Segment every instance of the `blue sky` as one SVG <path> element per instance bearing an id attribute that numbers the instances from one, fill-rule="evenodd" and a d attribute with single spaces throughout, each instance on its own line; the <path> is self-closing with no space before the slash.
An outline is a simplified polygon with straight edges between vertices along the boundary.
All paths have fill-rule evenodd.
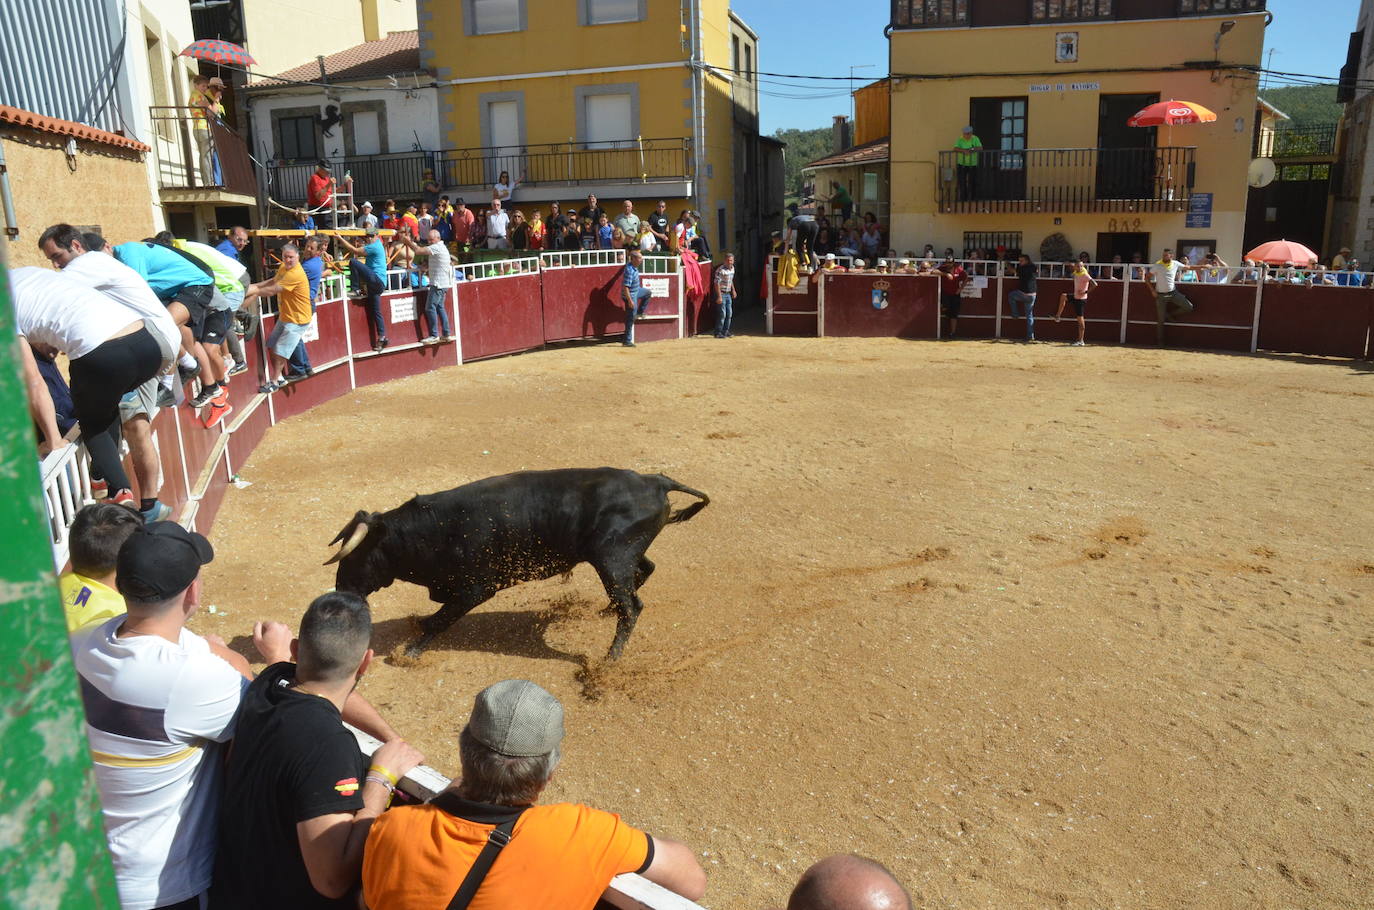
<path id="1" fill-rule="evenodd" d="M 851 65 L 856 86 L 887 73 L 887 41 L 881 33 L 888 20 L 889 3 L 884 0 L 858 0 L 844 4 L 829 0 L 793 0 L 784 4 L 773 0 L 732 0 L 732 7 L 760 35 L 759 70 L 766 72 L 849 77 Z M 1265 63 L 1277 70 L 1335 77 L 1344 61 L 1349 34 L 1356 27 L 1358 0 L 1267 0 L 1275 21 L 1267 29 Z M 770 134 L 779 128 L 812 128 L 830 125 L 832 115 L 849 112 L 848 79 L 831 83 L 805 83 L 761 77 L 762 132 Z"/>

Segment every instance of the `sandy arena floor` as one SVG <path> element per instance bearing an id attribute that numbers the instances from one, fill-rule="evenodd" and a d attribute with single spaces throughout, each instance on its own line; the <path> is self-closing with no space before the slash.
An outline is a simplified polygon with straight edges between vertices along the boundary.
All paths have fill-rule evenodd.
<path id="1" fill-rule="evenodd" d="M 243 633 L 257 617 L 295 624 L 310 599 L 333 585 L 326 544 L 358 508 L 388 510 L 411 496 L 522 468 L 612 465 L 665 474 L 710 493 L 713 504 L 689 523 L 667 527 L 649 553 L 659 568 L 642 592 L 647 606 L 625 655 L 588 699 L 578 670 L 603 656 L 614 631 L 594 572 L 582 565 L 569 583 L 534 582 L 503 593 L 443 635 L 415 668 L 378 662 L 361 689 L 444 772 L 457 771 L 456 736 L 478 688 L 504 677 L 533 678 L 562 698 L 568 710 L 566 753 L 549 795 L 618 811 L 634 825 L 693 844 L 712 877 L 705 904 L 715 908 L 778 907 L 805 866 L 832 851 L 861 851 L 891 866 L 924 907 L 1368 907 L 1374 900 L 1374 494 L 1374 371 L 1347 362 L 1089 347 L 743 337 L 552 351 L 480 363 L 359 391 L 273 429 L 241 473 L 253 486 L 230 491 L 212 535 L 220 558 L 209 568 L 206 598 L 229 616 L 200 615 L 193 625 L 247 647 Z M 385 654 L 412 637 L 411 618 L 435 610 L 421 589 L 400 583 L 373 596 L 377 651 Z"/>

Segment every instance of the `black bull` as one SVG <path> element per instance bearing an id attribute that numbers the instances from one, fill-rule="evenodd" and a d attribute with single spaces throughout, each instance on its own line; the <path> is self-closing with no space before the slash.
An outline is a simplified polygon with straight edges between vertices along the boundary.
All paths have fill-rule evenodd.
<path id="1" fill-rule="evenodd" d="M 426 587 L 441 609 L 420 621 L 422 635 L 406 649 L 409 656 L 417 656 L 434 637 L 501 590 L 528 580 L 545 579 L 571 571 L 579 563 L 588 562 L 596 569 L 619 620 L 608 657 L 618 659 L 644 606 L 637 593 L 656 567 L 644 554 L 666 524 L 688 520 L 710 502 L 708 497 L 661 474 L 649 475 L 611 468 L 519 472 L 485 479 L 443 492 L 418 496 L 385 513 L 359 511 L 330 544 L 345 542 L 328 564 L 337 562 L 336 589 L 367 596 L 399 579 Z M 701 499 L 676 512 L 670 512 L 667 493 L 678 491 Z"/>

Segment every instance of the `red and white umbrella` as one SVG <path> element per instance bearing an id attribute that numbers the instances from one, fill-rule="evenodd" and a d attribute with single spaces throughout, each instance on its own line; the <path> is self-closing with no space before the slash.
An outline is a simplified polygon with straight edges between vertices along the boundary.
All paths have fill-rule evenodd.
<path id="1" fill-rule="evenodd" d="M 196 41 L 183 50 L 179 55 L 223 65 L 246 67 L 257 62 L 242 46 L 218 39 L 202 39 Z"/>
<path id="2" fill-rule="evenodd" d="M 1127 125 L 1133 127 L 1148 127 L 1152 126 L 1214 122 L 1218 116 L 1208 108 L 1193 102 L 1173 100 L 1166 100 L 1147 106 L 1128 119 Z"/>
<path id="3" fill-rule="evenodd" d="M 1282 265 L 1289 263 L 1305 267 L 1310 262 L 1319 258 L 1317 253 L 1300 243 L 1286 240 L 1264 242 L 1246 254 L 1244 258 L 1273 265 Z"/>

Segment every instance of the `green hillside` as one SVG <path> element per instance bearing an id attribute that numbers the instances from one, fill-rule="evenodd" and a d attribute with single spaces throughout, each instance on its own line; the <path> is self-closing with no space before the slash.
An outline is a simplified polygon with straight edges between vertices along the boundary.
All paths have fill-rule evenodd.
<path id="1" fill-rule="evenodd" d="M 787 129 L 779 129 L 773 134 L 773 138 L 786 143 L 784 178 L 785 195 L 788 201 L 794 201 L 799 194 L 801 182 L 800 174 L 801 168 L 811 161 L 824 156 L 831 151 L 832 130 L 829 126 L 809 130 Z"/>
<path id="2" fill-rule="evenodd" d="M 1292 127 L 1318 126 L 1336 123 L 1342 114 L 1343 106 L 1335 102 L 1336 85 L 1318 86 L 1296 86 L 1269 88 L 1260 92 L 1261 97 L 1292 118 Z"/>

